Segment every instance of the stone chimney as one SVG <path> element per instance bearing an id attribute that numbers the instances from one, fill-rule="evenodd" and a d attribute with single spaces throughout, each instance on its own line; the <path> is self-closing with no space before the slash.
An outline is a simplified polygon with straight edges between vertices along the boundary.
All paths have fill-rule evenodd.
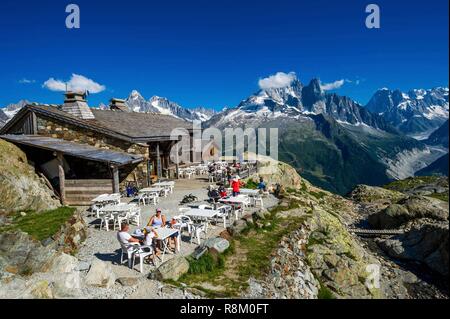
<path id="1" fill-rule="evenodd" d="M 130 111 L 127 105 L 125 100 L 121 99 L 112 98 L 110 101 L 110 106 L 109 104 L 110 110 L 117 111 L 129 112 Z"/>
<path id="2" fill-rule="evenodd" d="M 85 98 L 86 95 L 84 93 L 74 92 L 65 92 L 65 98 L 64 103 L 62 106 L 61 110 L 79 118 L 87 120 L 91 119 L 95 119 L 95 117 L 88 105 Z"/>

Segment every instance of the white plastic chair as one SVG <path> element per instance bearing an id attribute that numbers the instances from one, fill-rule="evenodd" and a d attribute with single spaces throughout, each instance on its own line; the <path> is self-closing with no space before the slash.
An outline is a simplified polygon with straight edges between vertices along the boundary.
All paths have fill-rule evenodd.
<path id="1" fill-rule="evenodd" d="M 263 198 L 261 197 L 255 197 L 254 200 L 254 206 L 257 207 L 264 208 Z"/>
<path id="2" fill-rule="evenodd" d="M 100 229 L 102 229 L 104 226 L 106 231 L 109 231 L 109 225 L 112 220 L 113 224 L 113 228 L 114 226 L 114 216 L 111 214 L 106 214 L 101 217 Z"/>
<path id="3" fill-rule="evenodd" d="M 152 246 L 140 246 L 134 251 L 133 256 L 132 269 L 134 269 L 135 265 L 135 259 L 138 258 L 140 267 L 139 268 L 141 273 L 143 273 L 143 262 L 145 258 L 151 255 L 154 255 L 153 262 L 154 266 L 156 266 L 155 261 L 155 254 L 154 250 Z"/>
<path id="4" fill-rule="evenodd" d="M 141 210 L 142 209 L 138 208 L 129 213 L 128 219 L 129 223 L 130 223 L 137 226 L 138 227 L 140 227 L 141 214 Z"/>
<path id="5" fill-rule="evenodd" d="M 116 226 L 119 231 L 121 227 L 121 226 L 124 221 L 127 221 L 128 223 L 129 215 L 130 214 L 128 211 L 127 213 L 119 214 L 115 216 L 114 221 L 114 230 L 116 230 Z"/>
<path id="6" fill-rule="evenodd" d="M 191 236 L 190 243 L 192 243 L 194 238 L 198 239 L 197 240 L 197 244 L 200 245 L 201 243 L 201 234 L 204 234 L 206 240 L 207 232 L 207 227 L 205 223 L 201 223 L 197 224 L 194 223 L 190 225 L 191 230 L 190 235 Z"/>
<path id="7" fill-rule="evenodd" d="M 136 250 L 139 243 L 134 243 L 126 244 L 126 245 L 119 241 L 121 248 L 121 257 L 120 264 L 122 265 L 124 262 L 124 256 L 126 256 L 128 261 L 128 267 L 130 268 L 132 267 L 133 255 Z"/>

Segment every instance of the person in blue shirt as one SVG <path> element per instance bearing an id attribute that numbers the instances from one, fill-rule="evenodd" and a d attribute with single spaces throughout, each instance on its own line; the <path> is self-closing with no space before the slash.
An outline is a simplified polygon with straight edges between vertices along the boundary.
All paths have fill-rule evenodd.
<path id="1" fill-rule="evenodd" d="M 257 187 L 258 189 L 259 190 L 265 192 L 267 187 L 266 188 L 266 183 L 265 183 L 263 178 L 261 176 L 260 181 Z"/>

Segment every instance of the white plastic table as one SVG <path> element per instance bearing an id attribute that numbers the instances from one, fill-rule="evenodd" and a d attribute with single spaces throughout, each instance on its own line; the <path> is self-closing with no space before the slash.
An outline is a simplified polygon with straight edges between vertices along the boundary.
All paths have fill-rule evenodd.
<path id="1" fill-rule="evenodd" d="M 198 218 L 206 218 L 204 219 L 210 220 L 219 215 L 222 213 L 218 210 L 197 209 L 194 208 L 184 212 L 184 215 L 191 217 Z M 226 228 L 226 217 L 224 214 L 223 217 L 224 228 Z"/>
<path id="2" fill-rule="evenodd" d="M 167 189 L 171 190 L 170 191 L 170 193 L 174 193 L 173 192 L 175 186 L 175 182 L 171 181 L 169 182 L 162 182 L 156 183 L 151 186 L 155 187 L 159 187 Z"/>
<path id="3" fill-rule="evenodd" d="M 163 245 L 163 253 L 161 259 L 162 262 L 164 262 L 164 257 L 166 253 L 168 247 L 167 243 L 167 239 L 175 234 L 179 233 L 178 234 L 176 241 L 176 252 L 180 252 L 181 247 L 180 240 L 180 232 L 178 229 L 166 228 L 155 228 L 154 230 L 158 236 L 154 239 L 160 241 L 161 241 Z"/>
<path id="4" fill-rule="evenodd" d="M 120 202 L 120 194 L 103 194 L 99 196 L 90 201 L 93 203 L 97 203 L 114 202 Z"/>
<path id="5" fill-rule="evenodd" d="M 159 196 L 162 190 L 163 192 L 164 188 L 156 187 L 148 187 L 150 188 L 145 188 L 140 190 L 139 193 L 145 193 L 150 194 L 155 193 Z"/>
<path id="6" fill-rule="evenodd" d="M 121 203 L 123 204 L 113 205 L 108 205 L 104 207 L 103 207 L 99 210 L 105 213 L 119 213 L 128 212 L 131 210 L 136 208 L 137 206 L 134 204 L 129 204 Z"/>
<path id="7" fill-rule="evenodd" d="M 247 195 L 256 197 L 260 196 L 260 194 L 259 190 L 247 189 L 241 189 L 240 192 L 242 195 Z"/>
<path id="8" fill-rule="evenodd" d="M 232 206 L 234 211 L 235 211 L 235 217 L 236 221 L 238 219 L 238 215 L 236 210 L 235 207 L 241 205 L 244 211 L 245 206 L 250 204 L 249 199 L 248 197 L 238 196 L 236 197 L 232 197 L 220 199 L 219 202 L 230 205 Z"/>

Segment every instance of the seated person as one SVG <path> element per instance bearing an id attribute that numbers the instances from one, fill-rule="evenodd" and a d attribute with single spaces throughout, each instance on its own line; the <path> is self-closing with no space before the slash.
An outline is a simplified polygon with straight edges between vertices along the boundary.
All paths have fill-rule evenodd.
<path id="1" fill-rule="evenodd" d="M 167 222 L 166 219 L 167 218 L 163 215 L 162 214 L 162 210 L 158 208 L 155 215 L 151 217 L 149 222 L 147 226 L 152 227 L 165 227 Z"/>
<path id="2" fill-rule="evenodd" d="M 224 198 L 228 196 L 226 188 L 222 185 L 221 185 L 218 190 L 221 198 Z"/>
<path id="3" fill-rule="evenodd" d="M 217 203 L 220 198 L 221 198 L 219 193 L 217 189 L 213 188 L 213 186 L 210 186 L 209 189 L 208 193 L 208 197 L 215 203 Z"/>
<path id="4" fill-rule="evenodd" d="M 176 233 L 169 237 L 169 248 L 170 248 L 175 251 L 175 250 L 177 246 L 177 239 L 180 234 L 181 233 Z M 177 226 L 178 222 L 176 219 L 172 218 L 170 222 L 170 228 L 179 230 L 179 228 L 175 226 Z"/>
<path id="5" fill-rule="evenodd" d="M 267 187 L 265 182 L 264 181 L 264 180 L 261 176 L 260 181 L 257 187 L 259 191 L 264 192 L 266 192 Z"/>
<path id="6" fill-rule="evenodd" d="M 141 242 L 137 239 L 133 237 L 128 233 L 129 231 L 129 225 L 128 223 L 124 223 L 121 225 L 121 229 L 117 234 L 117 238 L 121 245 L 127 246 L 134 243 L 138 243 Z"/>
<path id="7" fill-rule="evenodd" d="M 145 227 L 144 230 L 144 239 L 142 242 L 143 246 L 153 247 L 156 256 L 160 256 L 160 252 L 157 250 L 153 240 L 155 238 L 157 238 L 157 234 L 153 228 L 151 227 Z M 154 256 L 152 255 L 146 258 L 146 262 L 153 261 Z M 149 251 L 149 248 L 145 247 L 141 249 L 144 251 Z"/>
<path id="8" fill-rule="evenodd" d="M 143 230 L 145 231 L 144 245 L 148 246 L 152 246 L 153 244 L 153 239 L 156 238 L 157 238 L 157 234 L 153 228 L 151 227 L 147 227 Z"/>

